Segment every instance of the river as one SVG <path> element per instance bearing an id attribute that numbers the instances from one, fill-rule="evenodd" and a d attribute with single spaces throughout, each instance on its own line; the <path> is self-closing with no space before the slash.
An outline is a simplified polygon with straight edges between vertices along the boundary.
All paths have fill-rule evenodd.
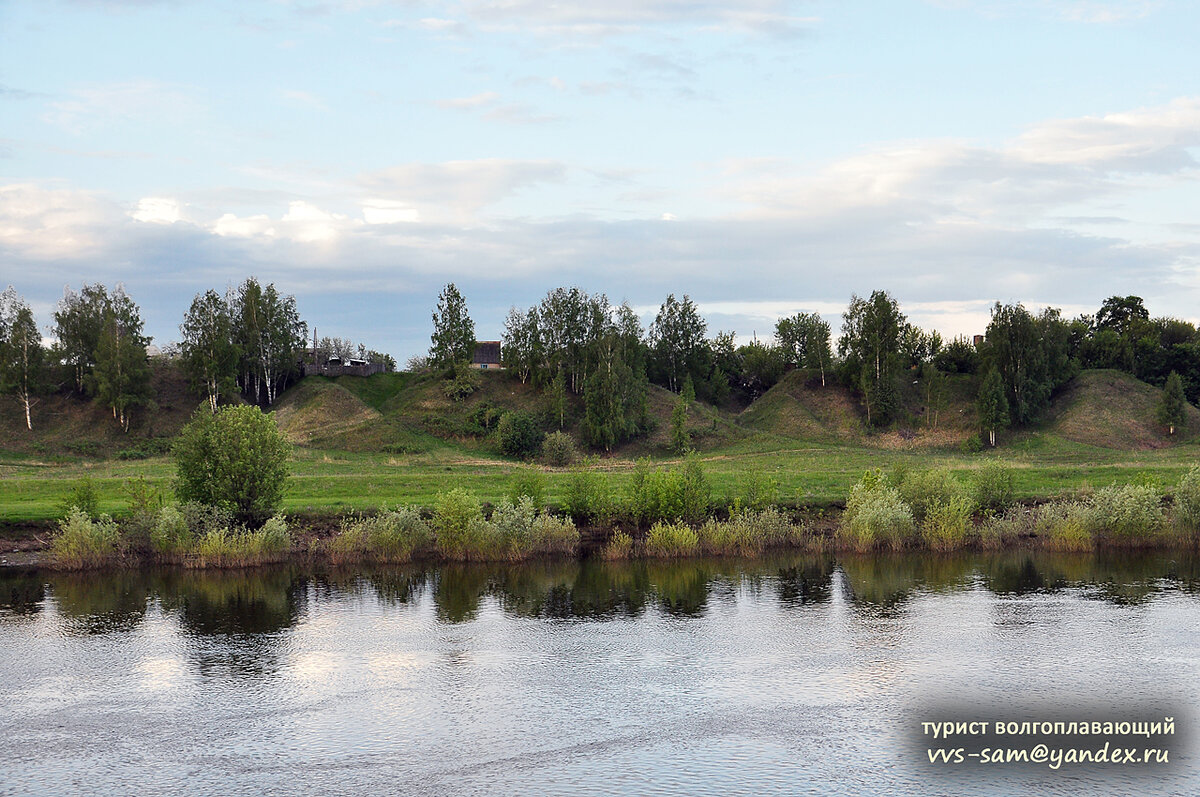
<path id="1" fill-rule="evenodd" d="M 0 794 L 329 794 L 584 794 L 1171 795 L 1200 793 L 1193 710 L 1200 697 L 1200 560 L 1194 552 L 1066 555 L 1008 552 L 946 556 L 781 556 L 752 561 L 564 562 L 517 566 L 401 567 L 336 570 L 295 565 L 241 572 L 154 570 L 77 574 L 0 571 Z M 1158 720 L 1172 716 L 1176 731 L 1139 740 L 1170 755 L 1148 764 L 1042 763 L 929 763 L 929 750 L 944 746 L 976 752 L 986 745 L 1031 748 L 1043 738 L 1025 735 L 932 739 L 921 722 L 1012 720 Z M 1105 739 L 1084 736 L 1071 746 L 1098 748 Z"/>

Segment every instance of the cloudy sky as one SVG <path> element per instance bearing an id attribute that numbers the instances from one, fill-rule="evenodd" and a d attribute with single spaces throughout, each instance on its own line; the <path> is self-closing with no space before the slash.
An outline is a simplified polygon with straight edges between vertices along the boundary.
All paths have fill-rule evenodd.
<path id="1" fill-rule="evenodd" d="M 715 330 L 764 335 L 778 315 L 817 309 L 835 324 L 852 293 L 888 289 L 916 323 L 951 334 L 982 331 L 994 300 L 1091 313 L 1107 295 L 1139 293 L 1153 314 L 1200 319 L 1200 53 L 1200 4 L 1184 0 L 605 0 L 277 0 L 263 3 L 173 0 L 0 1 L 0 277 L 29 299 L 44 326 L 65 285 L 125 283 L 158 343 L 177 339 L 180 319 L 195 292 L 255 276 L 297 296 L 301 314 L 323 334 L 351 337 L 404 359 L 429 347 L 430 310 L 443 283 L 454 280 L 466 296 L 481 339 L 497 337 L 509 306 L 528 306 L 557 285 L 579 285 L 652 313 L 668 292 L 691 294 Z"/>

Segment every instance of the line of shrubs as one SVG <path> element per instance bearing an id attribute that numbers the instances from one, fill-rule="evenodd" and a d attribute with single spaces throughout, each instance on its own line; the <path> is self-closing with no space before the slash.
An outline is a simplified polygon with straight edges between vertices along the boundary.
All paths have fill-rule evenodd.
<path id="1" fill-rule="evenodd" d="M 193 567 L 236 567 L 256 565 L 283 560 L 292 548 L 292 539 L 285 519 L 279 515 L 273 516 L 256 530 L 234 523 L 229 511 L 193 502 L 170 504 L 135 512 L 119 524 L 108 515 L 92 515 L 78 506 L 72 507 L 61 521 L 51 543 L 51 555 L 58 566 L 67 569 L 80 569 L 116 565 L 126 562 L 150 559 Z"/>
<path id="2" fill-rule="evenodd" d="M 946 470 L 869 472 L 853 487 L 838 528 L 838 545 L 860 551 L 888 548 L 923 547 L 944 551 L 972 546 L 995 550 L 1024 542 L 1054 550 L 1080 551 L 1102 546 L 1146 547 L 1195 541 L 1200 529 L 1200 466 L 1193 466 L 1181 479 L 1168 500 L 1162 482 L 1150 476 L 1140 477 L 1135 483 L 1103 487 L 1078 497 L 1057 499 L 1030 508 L 1014 504 L 1012 471 L 994 462 L 983 467 L 971 483 L 964 483 Z"/>

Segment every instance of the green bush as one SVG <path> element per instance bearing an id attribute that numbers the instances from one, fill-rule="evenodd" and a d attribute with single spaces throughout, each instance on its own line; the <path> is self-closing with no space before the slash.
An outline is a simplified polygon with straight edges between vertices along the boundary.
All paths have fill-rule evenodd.
<path id="1" fill-rule="evenodd" d="M 511 483 L 508 497 L 511 504 L 516 504 L 523 498 L 529 498 L 539 512 L 545 507 L 545 478 L 540 471 L 531 468 L 519 470 Z"/>
<path id="2" fill-rule="evenodd" d="M 1188 533 L 1194 535 L 1200 532 L 1200 465 L 1193 465 L 1181 478 L 1174 494 L 1173 505 L 1173 517 L 1176 524 Z"/>
<path id="3" fill-rule="evenodd" d="M 51 541 L 51 554 L 56 565 L 68 569 L 81 569 L 114 564 L 120 557 L 120 533 L 115 523 L 106 515 L 94 520 L 79 508 L 74 508 L 59 523 L 59 529 Z"/>
<path id="4" fill-rule="evenodd" d="M 291 547 L 291 538 L 285 521 L 281 516 L 275 515 L 265 521 L 259 528 L 252 531 L 242 526 L 213 529 L 205 533 L 198 541 L 195 548 L 196 558 L 188 562 L 193 566 L 206 567 L 229 567 L 252 566 L 282 559 Z"/>
<path id="5" fill-rule="evenodd" d="M 656 523 L 648 532 L 645 542 L 645 552 L 647 556 L 658 558 L 674 558 L 692 556 L 700 552 L 699 538 L 696 532 L 685 524 L 677 523 Z"/>
<path id="6" fill-rule="evenodd" d="M 386 507 L 375 516 L 343 519 L 339 533 L 329 541 L 329 552 L 334 561 L 345 562 L 366 559 L 383 562 L 409 562 L 416 551 L 428 545 L 432 536 L 428 526 L 415 508 L 406 507 L 390 510 Z"/>
<path id="7" fill-rule="evenodd" d="M 748 511 L 736 512 L 728 521 L 722 522 L 709 518 L 697 531 L 702 551 L 707 554 L 751 556 L 757 554 L 768 548 L 806 546 L 811 541 L 804 527 L 791 523 L 785 515 L 773 507 L 759 511 Z"/>
<path id="8" fill-rule="evenodd" d="M 852 489 L 839 528 L 839 536 L 843 542 L 858 551 L 866 551 L 885 545 L 898 550 L 914 533 L 914 520 L 912 510 L 903 500 L 898 490 L 887 483 L 877 471 L 866 474 Z"/>
<path id="9" fill-rule="evenodd" d="M 70 515 L 73 509 L 80 509 L 87 518 L 96 519 L 100 517 L 98 491 L 94 482 L 90 476 L 85 476 L 76 482 L 60 506 L 61 513 L 64 517 Z"/>
<path id="10" fill-rule="evenodd" d="M 180 501 L 195 501 L 229 510 L 238 524 L 258 526 L 279 509 L 290 474 L 287 463 L 290 447 L 272 417 L 251 404 L 221 407 L 215 415 L 205 407 L 200 408 L 181 432 L 173 448 L 177 470 L 175 492 Z"/>
<path id="11" fill-rule="evenodd" d="M 606 560 L 625 560 L 632 557 L 634 545 L 632 537 L 618 528 L 601 550 L 601 557 Z"/>
<path id="12" fill-rule="evenodd" d="M 1015 479 L 1012 469 L 996 461 L 988 461 L 976 472 L 974 480 L 974 497 L 977 507 L 985 511 L 1002 512 L 1013 504 L 1015 493 Z"/>
<path id="13" fill-rule="evenodd" d="M 178 505 L 168 505 L 161 508 L 157 514 L 150 535 L 151 546 L 157 553 L 165 555 L 180 555 L 188 551 L 194 543 L 195 536 L 186 514 Z"/>
<path id="14" fill-rule="evenodd" d="M 547 435 L 542 442 L 541 455 L 544 462 L 549 465 L 563 467 L 574 464 L 578 459 L 578 450 L 574 439 L 568 434 L 561 431 L 554 431 Z"/>
<path id="15" fill-rule="evenodd" d="M 679 520 L 695 524 L 701 523 L 707 516 L 711 507 L 711 487 L 708 482 L 699 459 L 695 454 L 688 454 L 680 468 L 651 470 L 648 461 L 640 459 L 635 467 L 629 493 L 629 511 L 636 519 L 648 523 Z"/>
<path id="16" fill-rule="evenodd" d="M 743 475 L 739 487 L 739 491 L 732 503 L 732 508 L 735 513 L 742 510 L 761 511 L 775 505 L 778 498 L 779 482 L 759 469 L 752 468 Z"/>
<path id="17" fill-rule="evenodd" d="M 1031 516 L 1021 507 L 1011 507 L 1000 514 L 990 514 L 984 518 L 978 530 L 979 540 L 981 546 L 986 549 L 995 550 L 1011 547 L 1017 543 L 1022 535 L 1030 531 Z"/>
<path id="18" fill-rule="evenodd" d="M 1091 529 L 1094 525 L 1093 509 L 1090 505 L 1077 501 L 1062 501 L 1045 504 L 1037 508 L 1033 520 L 1033 529 L 1045 546 L 1053 550 L 1068 551 L 1079 551 L 1090 550 L 1095 545 Z"/>
<path id="19" fill-rule="evenodd" d="M 564 499 L 564 509 L 576 520 L 582 522 L 606 522 L 615 515 L 617 508 L 614 501 L 609 480 L 606 474 L 583 469 L 577 469 L 571 473 L 567 481 Z"/>
<path id="20" fill-rule="evenodd" d="M 443 395 L 456 402 L 461 402 L 475 392 L 480 387 L 480 375 L 478 370 L 471 367 L 469 363 L 463 362 L 454 364 L 448 371 L 446 380 L 442 386 Z"/>
<path id="21" fill-rule="evenodd" d="M 1110 486 L 1096 491 L 1090 498 L 1091 513 L 1094 523 L 1094 531 L 1110 541 L 1127 542 L 1150 542 L 1162 528 L 1164 518 L 1161 493 L 1154 487 L 1131 484 L 1122 486 Z"/>
<path id="22" fill-rule="evenodd" d="M 575 555 L 578 551 L 580 540 L 580 533 L 570 518 L 551 515 L 547 513 L 537 515 L 533 526 L 534 552 L 544 554 Z"/>
<path id="23" fill-rule="evenodd" d="M 511 411 L 503 414 L 497 425 L 497 439 L 500 451 L 507 456 L 522 458 L 529 458 L 536 454 L 542 443 L 543 433 L 532 415 L 519 411 Z"/>
<path id="24" fill-rule="evenodd" d="M 965 543 L 971 528 L 972 503 L 964 494 L 950 498 L 944 502 L 935 503 L 927 507 L 921 526 L 921 536 L 928 546 L 935 550 L 948 551 L 962 547 Z"/>
<path id="25" fill-rule="evenodd" d="M 984 448 L 984 444 L 980 435 L 976 434 L 971 436 L 964 440 L 960 446 L 960 451 L 965 454 L 971 454 L 980 453 Z"/>
<path id="26" fill-rule="evenodd" d="M 929 509 L 935 506 L 944 506 L 952 504 L 959 506 L 965 505 L 969 515 L 974 509 L 973 503 L 967 494 L 967 489 L 948 471 L 941 468 L 908 472 L 901 482 L 895 483 L 903 500 L 910 506 L 914 519 L 918 523 L 923 522 Z"/>
<path id="27" fill-rule="evenodd" d="M 438 550 L 447 560 L 458 561 L 470 559 L 488 558 L 484 549 L 487 533 L 486 526 L 478 500 L 460 487 L 450 491 L 438 494 L 435 498 L 432 526 Z"/>
<path id="28" fill-rule="evenodd" d="M 491 525 L 500 538 L 499 550 L 507 560 L 520 561 L 532 555 L 536 547 L 534 525 L 539 512 L 530 498 L 524 497 L 515 504 L 503 501 L 492 511 Z"/>

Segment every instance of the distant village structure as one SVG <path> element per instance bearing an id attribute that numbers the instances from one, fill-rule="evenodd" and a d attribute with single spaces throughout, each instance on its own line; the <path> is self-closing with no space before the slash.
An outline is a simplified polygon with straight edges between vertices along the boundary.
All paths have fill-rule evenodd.
<path id="1" fill-rule="evenodd" d="M 480 370 L 495 370 L 502 369 L 501 360 L 501 341 L 476 341 L 471 367 Z"/>
<path id="2" fill-rule="evenodd" d="M 313 345 L 304 350 L 299 367 L 301 376 L 318 375 L 329 377 L 348 375 L 364 377 L 387 371 L 384 363 L 373 363 L 366 359 L 351 357 L 344 358 L 334 353 L 322 360 L 322 351 L 317 342 L 315 327 L 313 333 Z"/>

